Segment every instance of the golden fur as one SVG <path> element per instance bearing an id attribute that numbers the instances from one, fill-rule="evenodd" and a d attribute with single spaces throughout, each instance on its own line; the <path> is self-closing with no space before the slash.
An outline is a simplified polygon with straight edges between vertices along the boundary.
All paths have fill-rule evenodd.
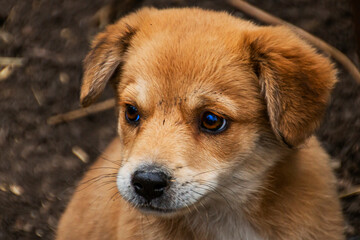
<path id="1" fill-rule="evenodd" d="M 84 77 L 81 92 L 81 101 L 84 106 L 90 105 L 99 95 L 109 80 L 114 85 L 117 101 L 118 131 L 119 137 L 114 140 L 82 180 L 59 224 L 57 240 L 86 239 L 144 239 L 148 240 L 171 239 L 195 239 L 199 240 L 224 239 L 268 239 L 287 240 L 322 239 L 333 240 L 343 239 L 343 222 L 335 188 L 335 179 L 328 164 L 329 158 L 312 134 L 321 120 L 332 86 L 336 82 L 335 71 L 330 62 L 284 27 L 261 27 L 227 14 L 193 8 L 160 10 L 144 9 L 122 19 L 97 36 L 85 61 Z M 172 176 L 168 202 L 158 200 L 157 207 L 177 210 L 170 213 L 148 212 L 137 209 L 138 204 L 128 183 L 132 173 L 142 164 L 154 164 L 168 169 Z M 226 130 L 217 134 L 209 134 L 199 129 L 199 116 L 205 111 L 210 111 L 227 119 L 229 123 Z M 140 112 L 141 120 L 137 127 L 127 123 L 124 116 L 127 105 L 135 105 Z"/>

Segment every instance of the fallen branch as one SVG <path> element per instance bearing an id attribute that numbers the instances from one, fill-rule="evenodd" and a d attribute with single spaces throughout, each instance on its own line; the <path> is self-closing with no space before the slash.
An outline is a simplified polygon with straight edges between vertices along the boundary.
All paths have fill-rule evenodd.
<path id="1" fill-rule="evenodd" d="M 0 57 L 0 66 L 6 66 L 10 65 L 15 66 L 22 66 L 23 64 L 23 58 L 11 57 Z"/>
<path id="2" fill-rule="evenodd" d="M 49 50 L 45 48 L 34 47 L 36 48 L 31 48 L 26 51 L 25 56 L 30 60 L 42 60 L 47 62 L 48 63 L 53 64 L 59 66 L 72 66 L 79 65 L 80 62 L 81 64 L 82 58 L 77 55 L 67 57 L 66 58 L 64 54 L 60 54 Z"/>
<path id="3" fill-rule="evenodd" d="M 11 57 L 0 57 L 0 81 L 2 81 L 8 78 L 14 71 L 15 67 L 19 67 L 23 65 L 24 64 L 24 60 L 23 58 Z M 2 66 L 5 66 L 3 69 Z"/>
<path id="4" fill-rule="evenodd" d="M 349 58 L 337 49 L 318 38 L 314 36 L 300 28 L 287 22 L 253 6 L 250 4 L 242 0 L 227 0 L 228 3 L 242 11 L 247 14 L 265 23 L 272 25 L 285 25 L 291 29 L 310 43 L 315 46 L 322 50 L 331 56 L 344 66 L 344 67 L 354 79 L 360 83 L 360 73 L 356 66 L 353 64 Z"/>
<path id="5" fill-rule="evenodd" d="M 9 65 L 4 68 L 0 70 L 0 81 L 2 81 L 6 79 L 13 73 L 14 69 L 13 65 Z"/>
<path id="6" fill-rule="evenodd" d="M 8 44 L 14 41 L 14 36 L 7 32 L 0 29 L 0 39 L 4 42 Z"/>
<path id="7" fill-rule="evenodd" d="M 85 108 L 78 109 L 67 113 L 55 115 L 47 119 L 47 124 L 52 125 L 58 124 L 63 122 L 67 122 L 73 120 L 92 114 L 107 110 L 115 106 L 115 101 L 114 99 L 110 99 L 93 105 L 89 107 Z"/>
<path id="8" fill-rule="evenodd" d="M 346 189 L 339 194 L 339 198 L 342 199 L 347 197 L 356 195 L 360 195 L 360 185 L 356 185 L 358 186 L 352 186 Z"/>

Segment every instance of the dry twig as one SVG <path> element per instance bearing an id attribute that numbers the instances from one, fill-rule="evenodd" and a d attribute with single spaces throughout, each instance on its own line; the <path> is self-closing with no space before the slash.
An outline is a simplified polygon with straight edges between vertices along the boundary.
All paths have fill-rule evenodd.
<path id="1" fill-rule="evenodd" d="M 15 67 L 18 67 L 23 65 L 24 64 L 24 60 L 23 58 L 9 57 L 0 57 L 0 81 L 7 79 L 14 71 Z M 6 66 L 3 68 L 1 68 L 1 66 Z"/>
<path id="2" fill-rule="evenodd" d="M 10 65 L 15 66 L 22 66 L 23 64 L 23 58 L 11 57 L 0 57 L 0 66 L 6 66 Z"/>
<path id="3" fill-rule="evenodd" d="M 77 156 L 83 163 L 87 163 L 89 161 L 89 157 L 87 153 L 81 148 L 78 146 L 74 146 L 72 149 L 73 154 Z"/>
<path id="4" fill-rule="evenodd" d="M 270 14 L 263 11 L 242 0 L 227 0 L 229 4 L 237 8 L 247 14 L 265 23 L 272 25 L 285 25 L 291 29 L 310 43 L 315 46 L 322 50 L 331 56 L 344 66 L 344 67 L 354 79 L 360 83 L 360 73 L 356 66 L 353 64 L 349 58 L 337 49 L 318 38 L 314 36 L 300 28 Z"/>
<path id="5" fill-rule="evenodd" d="M 347 188 L 339 194 L 339 197 L 340 199 L 345 198 L 350 196 L 359 195 L 360 195 L 360 185 L 355 185 L 357 186 L 352 186 L 348 188 Z"/>
<path id="6" fill-rule="evenodd" d="M 92 114 L 109 109 L 115 106 L 115 101 L 114 99 L 110 99 L 93 105 L 89 107 L 85 108 L 78 109 L 73 111 L 62 114 L 59 114 L 48 118 L 47 122 L 49 125 L 53 125 L 73 120 Z"/>
<path id="7" fill-rule="evenodd" d="M 9 65 L 5 67 L 6 68 L 0 69 L 0 81 L 7 79 L 13 72 L 14 68 L 12 65 Z"/>
<path id="8" fill-rule="evenodd" d="M 7 32 L 0 29 L 0 40 L 1 40 L 6 43 L 8 43 L 6 44 L 10 43 L 14 41 L 14 36 Z"/>

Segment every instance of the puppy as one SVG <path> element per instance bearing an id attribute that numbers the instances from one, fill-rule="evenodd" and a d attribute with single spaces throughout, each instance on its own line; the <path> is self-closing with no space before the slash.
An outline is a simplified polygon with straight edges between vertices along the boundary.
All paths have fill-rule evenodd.
<path id="1" fill-rule="evenodd" d="M 263 239 L 290 240 L 318 239 L 335 240 L 343 239 L 343 221 L 335 188 L 335 179 L 328 164 L 329 158 L 312 134 L 322 118 L 331 89 L 336 81 L 335 70 L 330 62 L 284 27 L 261 27 L 227 14 L 193 8 L 160 10 L 144 9 L 122 19 L 97 36 L 85 60 L 84 75 L 81 91 L 81 104 L 87 107 L 99 96 L 108 82 L 112 82 L 116 93 L 118 128 L 119 137 L 114 140 L 82 180 L 59 224 L 57 240 L 86 239 L 135 239 L 158 240 L 164 239 L 189 240 L 256 240 Z"/>

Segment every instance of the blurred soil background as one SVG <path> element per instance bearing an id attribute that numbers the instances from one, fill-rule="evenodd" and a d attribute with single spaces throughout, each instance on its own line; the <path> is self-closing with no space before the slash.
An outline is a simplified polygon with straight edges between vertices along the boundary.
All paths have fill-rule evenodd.
<path id="1" fill-rule="evenodd" d="M 133 1 L 129 0 L 76 0 L 0 0 L 0 58 L 7 57 L 22 58 L 12 67 L 3 62 L 0 66 L 0 239 L 53 239 L 58 220 L 82 175 L 116 133 L 114 113 L 110 110 L 65 123 L 50 126 L 46 120 L 54 115 L 79 108 L 79 89 L 82 73 L 82 61 L 89 48 L 89 43 L 95 34 L 103 29 L 106 24 L 137 8 L 144 6 L 167 7 L 198 6 L 204 8 L 228 11 L 234 15 L 245 18 L 249 17 L 222 1 L 160 0 Z M 360 184 L 360 85 L 339 65 L 339 81 L 332 95 L 332 100 L 322 125 L 317 134 L 323 145 L 334 159 L 332 163 L 337 174 L 340 193 Z M 316 35 L 340 50 L 359 66 L 359 57 L 356 53 L 356 44 L 351 3 L 346 0 L 250 0 L 249 2 Z M 342 197 L 343 210 L 347 220 L 346 232 L 349 240 L 360 239 L 360 196 L 355 194 Z M 102 99 L 112 98 L 111 90 L 107 89 Z"/>

